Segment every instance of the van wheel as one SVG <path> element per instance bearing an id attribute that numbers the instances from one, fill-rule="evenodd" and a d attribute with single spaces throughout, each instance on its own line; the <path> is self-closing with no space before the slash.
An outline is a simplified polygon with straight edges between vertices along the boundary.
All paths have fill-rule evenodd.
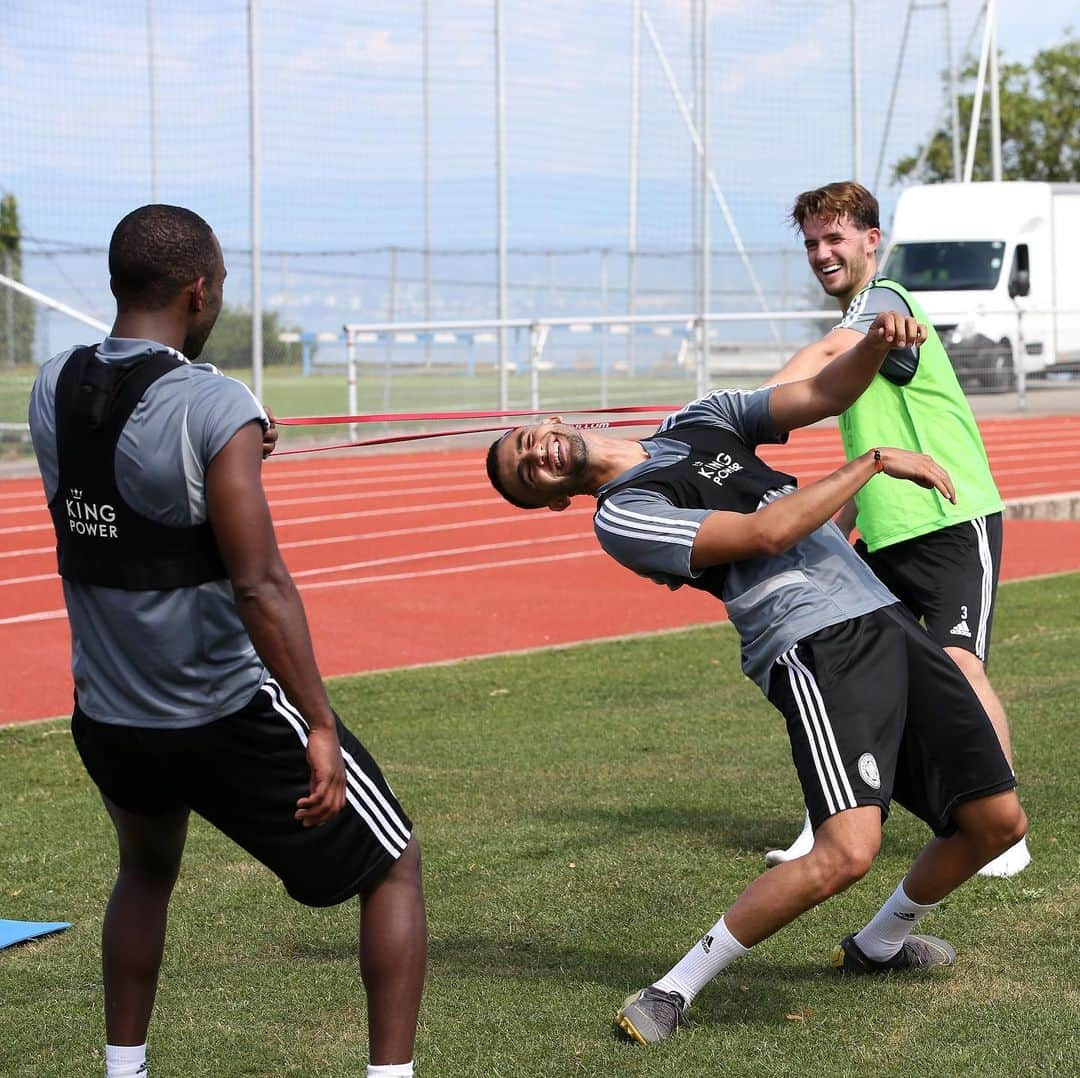
<path id="1" fill-rule="evenodd" d="M 1002 339 L 987 353 L 985 366 L 980 373 L 980 381 L 984 386 L 992 391 L 1001 392 L 1007 392 L 1013 389 L 1015 384 L 1014 373 L 1014 363 L 1011 345 L 1007 339 Z"/>

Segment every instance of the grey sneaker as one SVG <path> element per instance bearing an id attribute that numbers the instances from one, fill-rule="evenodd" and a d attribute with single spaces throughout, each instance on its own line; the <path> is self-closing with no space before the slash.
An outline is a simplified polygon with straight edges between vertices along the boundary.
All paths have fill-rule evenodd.
<path id="1" fill-rule="evenodd" d="M 853 935 L 845 938 L 834 950 L 832 956 L 832 966 L 845 972 L 855 974 L 884 973 L 899 970 L 904 971 L 923 970 L 936 966 L 954 964 L 957 953 L 949 943 L 939 938 L 922 935 L 909 935 L 898 953 L 889 959 L 880 961 L 870 959 L 858 948 Z"/>
<path id="2" fill-rule="evenodd" d="M 650 986 L 627 998 L 615 1017 L 615 1025 L 630 1039 L 642 1046 L 664 1040 L 671 1036 L 679 1025 L 688 1025 L 685 1015 L 686 1004 L 681 996 L 673 992 L 665 992 Z"/>

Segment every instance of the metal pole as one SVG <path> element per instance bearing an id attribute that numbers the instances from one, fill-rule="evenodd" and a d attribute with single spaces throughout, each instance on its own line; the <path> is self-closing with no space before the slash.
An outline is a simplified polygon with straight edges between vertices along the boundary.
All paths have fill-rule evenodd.
<path id="1" fill-rule="evenodd" d="M 999 183 L 1002 179 L 1001 120 L 1000 113 L 997 26 L 997 0 L 988 0 L 987 17 L 990 29 L 989 72 L 990 87 L 992 180 Z"/>
<path id="2" fill-rule="evenodd" d="M 987 68 L 991 42 L 991 32 L 990 11 L 987 7 L 983 38 L 971 116 L 963 179 L 965 183 L 972 182 L 975 154 Z"/>
<path id="3" fill-rule="evenodd" d="M 1022 411 L 1026 410 L 1026 372 L 1024 360 L 1026 352 L 1023 325 L 1023 309 L 1017 304 L 1017 339 L 1014 372 L 1017 382 L 1017 410 Z"/>
<path id="4" fill-rule="evenodd" d="M 686 102 L 679 88 L 669 61 L 647 12 L 643 12 L 641 19 L 662 69 L 671 92 L 690 137 L 698 153 L 703 153 L 703 145 L 697 126 L 689 112 Z M 708 184 L 730 234 L 751 286 L 763 311 L 768 311 L 768 304 L 761 286 L 754 272 L 737 226 L 731 213 L 726 200 L 710 168 L 707 174 Z M 779 343 L 780 337 L 776 324 L 770 324 L 770 329 L 775 340 Z"/>
<path id="5" fill-rule="evenodd" d="M 358 411 L 356 353 L 355 340 L 353 330 L 346 325 L 347 401 L 348 415 L 356 415 Z M 356 441 L 358 425 L 352 422 L 349 426 L 350 438 Z"/>
<path id="6" fill-rule="evenodd" d="M 640 110 L 640 58 L 641 0 L 632 0 L 632 50 L 629 183 L 628 233 L 627 254 L 627 314 L 634 315 L 636 307 L 636 264 L 638 221 Z M 627 365 L 629 373 L 633 375 L 635 364 L 635 340 L 632 329 L 627 338 Z"/>
<path id="7" fill-rule="evenodd" d="M 701 180 L 699 155 L 691 144 L 690 149 L 690 185 L 691 211 L 690 230 L 692 254 L 691 260 L 690 306 L 694 305 L 694 297 L 700 293 L 700 252 L 697 248 L 701 228 L 700 207 L 702 196 L 707 194 Z M 700 55 L 700 29 L 698 20 L 700 5 L 691 1 L 690 6 L 690 37 L 689 50 L 691 70 L 691 94 L 690 111 L 696 123 L 700 121 L 701 100 Z"/>
<path id="8" fill-rule="evenodd" d="M 108 333 L 110 328 L 107 324 L 56 300 L 34 289 L 29 287 L 7 275 L 0 274 L 0 286 L 28 297 L 36 302 L 61 313 L 68 317 L 87 325 L 102 333 Z"/>
<path id="9" fill-rule="evenodd" d="M 494 0 L 495 28 L 495 49 L 496 173 L 497 199 L 497 303 L 498 317 L 501 321 L 507 318 L 507 217 L 505 155 L 505 82 L 503 36 L 503 13 L 502 0 Z M 499 407 L 504 409 L 508 406 L 507 333 L 505 327 L 500 327 L 498 334 L 498 377 Z"/>
<path id="10" fill-rule="evenodd" d="M 787 310 L 789 305 L 788 299 L 789 279 L 789 253 L 786 248 L 780 250 L 780 306 L 782 310 Z M 786 353 L 786 324 L 780 323 L 780 340 L 782 352 L 780 359 L 782 363 Z"/>
<path id="11" fill-rule="evenodd" d="M 423 208 L 424 250 L 424 321 L 431 321 L 432 295 L 431 244 L 431 134 L 430 111 L 430 49 L 429 0 L 422 0 L 422 71 L 423 93 Z M 431 367 L 431 344 L 429 340 L 424 347 L 425 367 Z"/>
<path id="12" fill-rule="evenodd" d="M 147 0 L 147 38 L 148 96 L 150 140 L 151 190 L 151 202 L 155 204 L 159 201 L 156 109 L 155 76 L 154 0 Z"/>
<path id="13" fill-rule="evenodd" d="M 14 368 L 16 360 L 15 353 L 14 290 L 5 289 L 5 309 L 7 366 Z M 11 253 L 5 246 L 3 253 L 4 257 L 4 275 L 8 277 L 12 276 Z"/>
<path id="14" fill-rule="evenodd" d="M 888 137 L 890 131 L 894 107 L 905 57 L 915 0 L 909 0 L 904 25 L 900 47 L 897 56 L 896 66 L 882 134 L 874 180 L 874 190 L 878 190 L 879 186 Z"/>
<path id="15" fill-rule="evenodd" d="M 538 411 L 540 407 L 540 387 L 539 382 L 540 372 L 539 365 L 550 329 L 549 324 L 533 323 L 530 327 L 530 359 L 529 366 L 530 408 Z"/>
<path id="16" fill-rule="evenodd" d="M 249 94 L 251 274 L 252 390 L 257 399 L 262 400 L 263 388 L 262 292 L 261 287 L 261 221 L 259 131 L 258 115 L 259 101 L 257 39 L 256 0 L 248 0 Z"/>
<path id="17" fill-rule="evenodd" d="M 952 21 L 951 0 L 944 0 L 946 41 L 948 61 L 948 88 L 952 121 L 951 125 L 953 176 L 954 182 L 960 182 L 962 174 L 962 167 L 960 133 L 960 124 L 957 81 L 957 73 Z"/>
<path id="18" fill-rule="evenodd" d="M 397 247 L 391 247 L 389 253 L 389 272 L 387 322 L 393 323 L 396 315 L 397 260 L 398 251 Z M 384 365 L 383 410 L 388 411 L 390 406 L 394 333 L 387 333 Z"/>
<path id="19" fill-rule="evenodd" d="M 602 326 L 600 344 L 600 407 L 608 407 L 608 328 Z M 605 247 L 601 253 L 601 272 L 600 281 L 601 315 L 608 315 L 608 251 Z"/>
<path id="20" fill-rule="evenodd" d="M 860 112 L 860 101 L 857 32 L 857 0 L 850 0 L 850 41 L 851 63 L 851 89 L 853 178 L 857 183 L 860 179 L 861 163 Z"/>
<path id="21" fill-rule="evenodd" d="M 709 53 L 709 21 L 708 0 L 701 0 L 700 29 L 701 58 L 700 62 L 701 110 L 701 136 L 702 142 L 701 165 L 701 265 L 700 274 L 701 350 L 697 375 L 697 396 L 705 396 L 709 377 L 709 321 L 711 280 L 710 275 L 710 231 L 711 217 L 707 186 L 710 173 L 710 165 Z"/>

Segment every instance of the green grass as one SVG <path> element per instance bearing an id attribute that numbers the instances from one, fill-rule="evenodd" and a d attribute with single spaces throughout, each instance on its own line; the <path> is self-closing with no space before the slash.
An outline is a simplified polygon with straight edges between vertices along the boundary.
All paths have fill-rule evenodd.
<path id="1" fill-rule="evenodd" d="M 734 633 L 728 627 L 334 681 L 334 703 L 379 759 L 417 825 L 424 852 L 431 935 L 430 969 L 417 1052 L 421 1076 L 499 1078 L 554 1076 L 965 1076 L 1066 1075 L 1079 1070 L 1080 988 L 1077 875 L 1080 750 L 1077 728 L 1080 574 L 1002 587 L 991 670 L 1011 716 L 1035 863 L 1017 880 L 973 880 L 943 904 L 927 929 L 953 941 L 961 955 L 955 968 L 921 980 L 843 980 L 825 967 L 833 943 L 864 922 L 899 879 L 924 838 L 923 826 L 899 809 L 887 825 L 885 849 L 868 878 L 766 942 L 704 990 L 692 1010 L 696 1027 L 647 1052 L 615 1040 L 610 1017 L 625 995 L 668 969 L 760 869 L 764 849 L 790 840 L 803 814 L 781 720 L 738 671 Z M 152 1075 L 362 1075 L 366 1024 L 356 968 L 356 906 L 314 911 L 291 904 L 274 878 L 200 821 L 194 822 L 170 923 L 167 954 L 150 1042 Z M 103 1044 L 97 934 L 114 867 L 113 835 L 61 721 L 0 730 L 0 782 L 7 802 L 0 842 L 0 912 L 10 918 L 73 920 L 64 934 L 0 953 L 3 1017 L 0 1074 L 39 1077 L 97 1073 Z"/>

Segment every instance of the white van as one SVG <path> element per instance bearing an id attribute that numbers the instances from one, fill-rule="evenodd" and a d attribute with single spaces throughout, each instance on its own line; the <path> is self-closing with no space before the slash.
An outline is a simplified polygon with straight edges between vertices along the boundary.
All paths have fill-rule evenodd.
<path id="1" fill-rule="evenodd" d="M 882 272 L 913 292 L 935 325 L 963 384 L 1005 388 L 1012 385 L 1017 367 L 1031 373 L 1080 364 L 1080 185 L 1020 181 L 959 184 L 947 183 L 908 187 L 900 194 Z"/>

